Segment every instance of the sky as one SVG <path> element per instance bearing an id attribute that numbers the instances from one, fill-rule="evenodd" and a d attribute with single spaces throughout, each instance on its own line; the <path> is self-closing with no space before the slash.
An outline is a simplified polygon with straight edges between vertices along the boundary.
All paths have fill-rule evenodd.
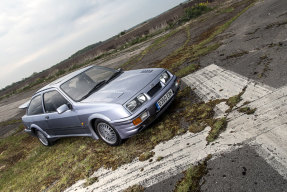
<path id="1" fill-rule="evenodd" d="M 158 15 L 163 12 L 185 1 L 183 0 L 0 0 L 0 89 L 12 83 L 29 76 L 35 72 L 39 72 L 50 67 L 67 58 L 77 51 L 91 44 L 105 40 L 148 19 Z"/>

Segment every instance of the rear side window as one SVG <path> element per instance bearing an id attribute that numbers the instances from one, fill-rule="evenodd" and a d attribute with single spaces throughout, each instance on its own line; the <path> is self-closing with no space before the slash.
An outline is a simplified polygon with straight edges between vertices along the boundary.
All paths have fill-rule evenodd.
<path id="1" fill-rule="evenodd" d="M 45 110 L 47 113 L 56 112 L 56 109 L 62 105 L 64 104 L 68 104 L 67 100 L 59 93 L 56 91 L 51 91 L 44 94 L 44 106 Z"/>
<path id="2" fill-rule="evenodd" d="M 41 95 L 39 95 L 35 97 L 31 100 L 28 110 L 28 115 L 33 115 L 42 114 L 43 112 L 42 101 L 41 97 L 42 99 Z"/>

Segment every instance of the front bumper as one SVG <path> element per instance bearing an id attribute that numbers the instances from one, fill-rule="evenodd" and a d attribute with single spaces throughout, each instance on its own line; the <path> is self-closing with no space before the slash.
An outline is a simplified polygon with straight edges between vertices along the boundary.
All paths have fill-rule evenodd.
<path id="1" fill-rule="evenodd" d="M 140 110 L 127 119 L 124 119 L 120 121 L 112 122 L 110 123 L 118 132 L 121 138 L 124 139 L 130 137 L 134 135 L 145 128 L 161 115 L 168 107 L 171 104 L 175 97 L 178 91 L 179 87 L 179 85 L 177 81 L 178 80 L 176 76 L 173 76 L 169 83 L 162 88 L 157 94 L 143 105 Z M 161 98 L 171 89 L 172 89 L 174 94 L 173 95 L 163 107 L 159 110 L 157 109 L 156 104 L 160 98 Z M 142 122 L 142 123 L 136 126 L 133 124 L 133 120 L 140 116 L 143 112 L 148 112 L 149 116 L 149 117 Z"/>

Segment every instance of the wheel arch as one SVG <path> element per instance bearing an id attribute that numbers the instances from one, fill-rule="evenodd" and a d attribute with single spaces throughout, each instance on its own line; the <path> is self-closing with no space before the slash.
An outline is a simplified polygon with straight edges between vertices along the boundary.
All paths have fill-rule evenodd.
<path id="1" fill-rule="evenodd" d="M 95 114 L 91 115 L 88 119 L 88 122 L 90 131 L 92 134 L 93 138 L 98 140 L 99 138 L 98 134 L 96 133 L 94 129 L 95 129 L 94 123 L 95 125 L 96 120 L 103 120 L 109 122 L 107 123 L 111 122 L 111 119 L 106 116 L 102 114 Z"/>
<path id="2" fill-rule="evenodd" d="M 51 136 L 49 135 L 48 135 L 45 131 L 35 124 L 32 124 L 30 127 L 31 131 L 34 136 L 36 136 L 36 131 L 40 131 L 48 138 Z"/>

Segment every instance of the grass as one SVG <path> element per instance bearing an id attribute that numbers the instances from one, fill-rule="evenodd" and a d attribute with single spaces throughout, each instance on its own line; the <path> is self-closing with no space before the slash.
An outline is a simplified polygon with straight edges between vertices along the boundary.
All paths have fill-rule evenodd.
<path id="1" fill-rule="evenodd" d="M 183 16 L 180 21 L 181 22 L 186 22 L 192 19 L 194 19 L 202 15 L 203 14 L 208 12 L 212 10 L 212 8 L 208 7 L 208 3 L 200 3 L 196 5 L 195 6 L 186 8 Z"/>
<path id="2" fill-rule="evenodd" d="M 84 186 L 87 187 L 93 184 L 94 183 L 99 181 L 98 177 L 89 177 L 85 183 Z"/>
<path id="3" fill-rule="evenodd" d="M 139 161 L 144 161 L 149 159 L 154 156 L 155 153 L 151 151 L 146 152 L 142 153 L 139 157 Z"/>
<path id="4" fill-rule="evenodd" d="M 254 114 L 257 109 L 257 108 L 243 107 L 237 110 L 240 112 L 248 115 L 253 114 Z"/>
<path id="5" fill-rule="evenodd" d="M 191 64 L 186 67 L 181 69 L 174 74 L 179 77 L 183 77 L 198 70 L 200 67 L 198 64 L 193 63 Z"/>
<path id="6" fill-rule="evenodd" d="M 0 127 L 11 125 L 17 124 L 22 122 L 22 120 L 20 119 L 11 119 L 6 121 L 0 122 Z"/>
<path id="7" fill-rule="evenodd" d="M 144 192 L 144 187 L 140 185 L 134 185 L 129 187 L 126 189 L 122 191 L 124 192 Z"/>
<path id="8" fill-rule="evenodd" d="M 114 169 L 121 165 L 131 162 L 134 158 L 139 157 L 143 154 L 148 154 L 145 158 L 150 156 L 150 151 L 159 143 L 170 139 L 184 131 L 180 126 L 180 122 L 185 111 L 185 107 L 191 102 L 190 91 L 181 90 L 171 106 L 166 113 L 161 116 L 160 119 L 149 128 L 137 135 L 129 139 L 120 146 L 116 147 L 111 147 L 100 141 L 85 137 L 69 138 L 65 138 L 58 140 L 52 147 L 45 147 L 41 145 L 37 139 L 29 135 L 20 133 L 0 140 L 0 166 L 1 172 L 0 187 L 0 191 L 36 191 L 50 189 L 47 191 L 61 191 L 70 186 L 76 181 L 82 179 L 88 179 L 92 173 L 102 167 Z M 94 181 L 88 180 L 88 184 Z"/>
<path id="9" fill-rule="evenodd" d="M 200 182 L 203 176 L 207 174 L 208 173 L 207 166 L 207 162 L 213 157 L 210 155 L 208 155 L 204 160 L 203 162 L 199 162 L 197 165 L 193 166 L 192 166 L 184 172 L 184 178 L 179 182 L 178 182 L 174 191 L 177 192 L 199 192 L 200 190 L 201 185 Z"/>
<path id="10" fill-rule="evenodd" d="M 226 8 L 218 11 L 221 13 L 229 13 L 235 10 L 234 9 L 233 7 L 230 7 Z"/>
<path id="11" fill-rule="evenodd" d="M 229 107 L 230 108 L 226 110 L 227 113 L 231 112 L 234 107 L 242 100 L 241 96 L 244 94 L 247 88 L 247 86 L 245 86 L 239 94 L 233 96 L 228 99 L 227 99 L 226 103 Z"/>
<path id="12" fill-rule="evenodd" d="M 215 120 L 214 121 L 211 125 L 211 130 L 210 130 L 208 135 L 206 139 L 208 143 L 212 142 L 216 139 L 217 139 L 221 132 L 222 132 L 226 129 L 227 125 L 227 120 L 225 116 L 224 118 L 220 118 Z"/>

